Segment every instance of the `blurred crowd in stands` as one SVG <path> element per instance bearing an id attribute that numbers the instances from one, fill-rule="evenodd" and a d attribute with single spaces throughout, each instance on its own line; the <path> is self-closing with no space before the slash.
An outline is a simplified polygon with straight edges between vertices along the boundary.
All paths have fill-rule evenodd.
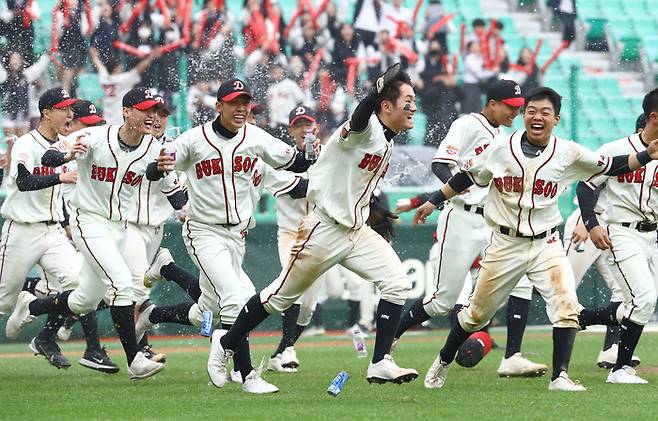
<path id="1" fill-rule="evenodd" d="M 246 0 L 239 14 L 233 15 L 223 0 L 206 0 L 201 8 L 194 8 L 193 0 L 57 0 L 53 10 L 45 10 L 44 2 L 35 0 L 6 0 L 0 15 L 0 35 L 4 37 L 0 75 L 2 103 L 2 122 L 5 135 L 25 133 L 39 116 L 35 98 L 48 87 L 59 83 L 75 94 L 81 72 L 96 72 L 104 94 L 100 106 L 108 123 L 121 123 L 120 97 L 135 84 L 153 87 L 170 101 L 181 89 L 181 75 L 186 73 L 187 93 L 186 113 L 193 126 L 214 118 L 215 91 L 222 80 L 236 76 L 244 77 L 251 85 L 259 125 L 284 138 L 289 110 L 302 103 L 315 109 L 326 132 L 330 132 L 345 119 L 372 79 L 394 62 L 400 61 L 413 77 L 420 108 L 427 117 L 426 145 L 437 145 L 458 113 L 479 111 L 487 84 L 503 76 L 513 78 L 525 89 L 538 83 L 539 71 L 532 48 L 524 48 L 518 57 L 509 57 L 502 36 L 503 24 L 489 19 L 476 19 L 467 27 L 458 27 L 452 20 L 454 16 L 439 0 L 429 0 L 421 15 L 419 7 L 423 0 L 407 8 L 401 0 L 357 0 L 354 8 L 348 7 L 346 0 L 299 0 L 288 21 L 284 17 L 281 4 L 274 0 Z M 35 25 L 42 19 L 52 20 L 51 46 L 44 51 L 35 51 Z M 461 32 L 458 52 L 448 48 L 447 35 Z"/>

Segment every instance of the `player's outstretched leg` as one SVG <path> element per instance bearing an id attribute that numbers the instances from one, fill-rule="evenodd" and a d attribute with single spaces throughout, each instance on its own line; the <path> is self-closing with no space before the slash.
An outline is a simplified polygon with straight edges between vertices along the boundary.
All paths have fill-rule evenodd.
<path id="1" fill-rule="evenodd" d="M 549 390 L 568 391 L 586 391 L 585 387 L 571 380 L 567 374 L 570 360 L 578 328 L 554 327 L 553 330 L 553 372 L 551 378 L 551 382 L 549 385 Z"/>
<path id="2" fill-rule="evenodd" d="M 29 345 L 30 349 L 37 355 L 41 355 L 45 357 L 50 364 L 59 369 L 67 369 L 70 367 L 70 363 L 66 357 L 61 352 L 61 350 L 54 339 L 57 331 L 64 322 L 65 318 L 57 313 L 49 314 L 44 326 L 37 336 L 33 338 Z"/>
<path id="3" fill-rule="evenodd" d="M 294 304 L 282 313 L 282 338 L 277 348 L 269 359 L 267 369 L 276 372 L 296 372 L 299 365 L 294 349 L 294 345 L 297 338 L 297 322 L 300 312 L 300 304 Z"/>
<path id="4" fill-rule="evenodd" d="M 86 340 L 86 348 L 84 354 L 78 361 L 80 365 L 95 370 L 110 374 L 116 373 L 120 371 L 119 367 L 110 358 L 106 352 L 105 348 L 101 346 L 97 330 L 97 323 L 96 312 L 91 312 L 83 316 L 80 316 L 79 320 Z"/>
<path id="5" fill-rule="evenodd" d="M 201 295 L 198 277 L 178 266 L 173 260 L 169 251 L 165 248 L 161 248 L 155 258 L 154 262 L 147 271 L 144 277 L 144 285 L 149 288 L 153 287 L 156 282 L 163 279 L 174 282 L 180 286 L 196 303 Z"/>
<path id="6" fill-rule="evenodd" d="M 408 382 L 417 378 L 418 374 L 416 370 L 412 369 L 401 368 L 395 363 L 390 355 L 391 348 L 400 320 L 403 308 L 403 305 L 398 305 L 384 299 L 380 299 L 377 309 L 376 318 L 376 325 L 377 331 L 372 359 L 367 371 L 367 380 L 371 383 L 384 383 L 388 382 L 401 383 Z"/>
<path id="7" fill-rule="evenodd" d="M 401 318 L 400 323 L 394 336 L 394 344 L 391 351 L 393 351 L 402 335 L 410 328 L 418 325 L 430 319 L 430 315 L 424 310 L 423 304 L 424 296 L 415 301 L 412 305 L 404 314 Z"/>
<path id="8" fill-rule="evenodd" d="M 507 338 L 505 355 L 497 371 L 498 375 L 502 377 L 539 377 L 544 375 L 548 369 L 547 365 L 535 363 L 524 357 L 521 351 L 521 346 L 526 325 L 531 301 L 520 297 L 510 296 L 508 300 L 506 313 L 507 333 Z"/>
<path id="9" fill-rule="evenodd" d="M 161 323 L 172 323 L 184 325 L 192 325 L 188 315 L 193 303 L 183 303 L 170 306 L 157 307 L 149 301 L 147 306 L 142 305 L 142 310 L 135 326 L 136 338 L 140 342 L 145 333 L 155 325 Z"/>

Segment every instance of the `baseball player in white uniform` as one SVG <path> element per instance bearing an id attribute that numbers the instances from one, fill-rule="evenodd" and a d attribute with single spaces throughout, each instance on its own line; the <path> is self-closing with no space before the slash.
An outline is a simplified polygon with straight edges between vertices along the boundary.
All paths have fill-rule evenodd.
<path id="1" fill-rule="evenodd" d="M 408 329 L 437 316 L 446 316 L 453 310 L 473 262 L 483 251 L 490 241 L 492 229 L 484 220 L 484 203 L 489 188 L 474 185 L 466 192 L 453 198 L 440 214 L 436 231 L 439 254 L 436 286 L 432 293 L 417 300 L 403 316 L 396 335 L 398 339 Z M 510 127 L 524 101 L 519 85 L 511 80 L 500 80 L 493 84 L 487 91 L 487 103 L 481 113 L 466 114 L 453 122 L 448 133 L 439 146 L 432 163 L 433 172 L 445 183 L 467 161 L 483 153 L 493 140 L 504 135 L 503 126 Z M 532 362 L 521 354 L 521 345 L 532 296 L 532 284 L 524 277 L 512 290 L 508 303 L 506 352 L 498 370 L 500 376 L 540 376 L 546 373 L 547 366 Z M 427 198 L 423 200 L 419 198 L 397 207 L 397 211 L 405 211 L 421 205 Z"/>
<path id="2" fill-rule="evenodd" d="M 254 328 L 272 314 L 286 310 L 308 289 L 318 277 L 336 264 L 340 264 L 378 286 L 382 294 L 377 311 L 377 334 L 372 361 L 369 366 L 367 377 L 370 382 L 409 382 L 418 376 L 416 370 L 399 368 L 389 354 L 406 296 L 411 284 L 398 257 L 387 241 L 365 224 L 368 217 L 371 194 L 386 171 L 391 155 L 394 135 L 413 126 L 412 118 L 416 109 L 414 92 L 408 75 L 396 64 L 378 78 L 372 91 L 361 101 L 348 121 L 336 130 L 323 148 L 318 160 L 309 170 L 308 200 L 316 207 L 301 222 L 288 260 L 279 277 L 245 304 L 234 324 L 229 330 L 217 330 L 213 332 L 208 372 L 214 385 L 223 386 L 227 380 L 226 368 L 229 359 L 238 348 L 238 344 Z"/>
<path id="3" fill-rule="evenodd" d="M 526 94 L 524 118 L 525 130 L 497 139 L 481 154 L 466 163 L 463 169 L 418 209 L 414 217 L 414 223 L 424 222 L 437 205 L 474 185 L 485 186 L 491 183 L 485 203 L 485 219 L 493 229 L 491 242 L 484 252 L 476 286 L 467 306 L 458 315 L 458 322 L 451 330 L 446 343 L 427 373 L 424 384 L 428 388 L 442 388 L 450 366 L 461 344 L 475 331 L 486 325 L 496 310 L 523 275 L 527 276 L 546 302 L 547 314 L 553 325 L 553 370 L 549 390 L 572 391 L 585 391 L 584 386 L 573 382 L 567 374 L 568 366 L 576 334 L 579 328 L 578 315 L 581 309 L 577 299 L 572 269 L 567 261 L 557 228 L 562 221 L 557 204 L 559 193 L 576 180 L 591 180 L 600 175 L 616 175 L 639 169 L 658 156 L 658 140 L 652 143 L 648 150 L 636 154 L 608 157 L 599 155 L 573 142 L 553 136 L 552 131 L 560 119 L 561 97 L 550 88 L 539 87 Z"/>
<path id="4" fill-rule="evenodd" d="M 44 153 L 57 139 L 58 134 L 63 132 L 72 115 L 70 106 L 76 101 L 66 90 L 59 87 L 45 91 L 39 100 L 41 119 L 38 128 L 22 136 L 15 142 L 11 154 L 11 165 L 6 187 L 7 195 L 0 211 L 5 220 L 0 241 L 0 314 L 7 314 L 14 309 L 26 276 L 37 263 L 52 275 L 46 278 L 43 287 L 45 294 L 56 293 L 62 286 L 67 287 L 75 283 L 77 274 L 69 263 L 76 251 L 68 241 L 61 225 L 64 219 L 61 187 L 63 183 L 75 184 L 77 174 L 73 172 L 63 173 L 41 165 L 41 159 Z M 36 353 L 45 356 L 49 363 L 58 368 L 67 368 L 71 365 L 62 354 L 53 338 L 62 321 L 57 313 L 49 315 L 46 325 L 30 344 L 30 348 Z M 14 339 L 18 333 L 7 328 L 7 338 Z"/>
<path id="5" fill-rule="evenodd" d="M 577 193 L 584 223 L 595 246 L 602 250 L 610 250 L 613 271 L 622 289 L 623 303 L 613 303 L 602 309 L 583 311 L 581 317 L 581 325 L 620 323 L 621 327 L 617 360 L 607 378 L 607 383 L 622 384 L 644 384 L 649 383 L 637 375 L 631 364 L 632 355 L 638 343 L 644 326 L 650 319 L 654 311 L 657 297 L 658 269 L 656 258 L 656 242 L 658 195 L 652 195 L 652 190 L 658 187 L 658 162 L 652 160 L 643 168 L 633 168 L 614 177 L 598 177 L 585 183 L 579 183 Z M 643 131 L 603 145 L 598 152 L 605 155 L 644 154 L 652 153 L 654 148 L 652 139 L 658 138 L 658 88 L 645 95 L 643 108 L 646 119 L 646 126 Z M 606 205 L 601 215 L 601 226 L 594 210 L 596 201 L 592 189 L 604 185 Z"/>
<path id="6" fill-rule="evenodd" d="M 64 315 L 85 313 L 94 310 L 103 298 L 109 304 L 113 322 L 126 354 L 130 379 L 137 380 L 152 376 L 163 369 L 164 365 L 147 359 L 137 348 L 134 324 L 134 307 L 131 276 L 122 254 L 126 223 L 144 180 L 148 164 L 163 154 L 157 141 L 150 135 L 155 109 L 160 104 L 149 89 L 140 87 L 130 90 L 122 99 L 124 124 L 120 126 L 102 126 L 88 128 L 70 135 L 66 140 L 72 147 L 66 155 L 50 149 L 51 156 L 59 154 L 58 165 L 76 158 L 79 174 L 75 191 L 71 201 L 73 209 L 71 224 L 75 242 L 84 257 L 84 261 L 78 287 L 45 299 L 38 299 L 25 291 L 21 293 L 16 308 L 7 322 L 7 331 L 18 332 L 24 324 L 31 321 L 36 315 L 54 312 Z M 158 164 L 153 164 L 162 171 L 173 171 L 173 164 L 159 159 Z"/>
<path id="7" fill-rule="evenodd" d="M 202 293 L 199 301 L 192 306 L 189 312 L 189 319 L 195 325 L 202 325 L 203 311 L 207 310 L 218 316 L 224 328 L 231 326 L 253 289 L 253 285 L 247 285 L 240 275 L 244 251 L 244 237 L 251 221 L 255 204 L 251 192 L 253 188 L 253 171 L 260 160 L 276 169 L 287 169 L 297 172 L 305 171 L 310 164 L 301 152 L 268 134 L 261 129 L 246 122 L 250 108 L 251 95 L 245 83 L 237 78 L 223 82 L 218 90 L 216 108 L 219 114 L 215 120 L 187 131 L 176 140 L 176 169 L 186 173 L 189 198 L 188 217 L 183 227 L 183 233 L 188 252 L 200 271 L 199 283 Z M 239 339 L 234 360 L 235 366 L 242 374 L 244 390 L 251 393 L 273 393 L 279 389 L 261 379 L 259 370 L 254 370 L 250 361 L 247 337 Z M 217 383 L 211 376 L 214 386 L 222 387 L 225 383 Z"/>

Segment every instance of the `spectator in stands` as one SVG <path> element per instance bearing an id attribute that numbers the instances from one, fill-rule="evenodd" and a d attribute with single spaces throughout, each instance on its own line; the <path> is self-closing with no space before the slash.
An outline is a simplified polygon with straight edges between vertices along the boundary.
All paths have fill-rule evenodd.
<path id="1" fill-rule="evenodd" d="M 480 43 L 475 41 L 470 41 L 467 45 L 467 53 L 464 59 L 464 68 L 462 93 L 461 112 L 463 113 L 478 112 L 482 107 L 482 84 L 485 83 L 498 73 L 499 68 L 486 69 L 484 65 L 484 58 L 480 49 Z"/>
<path id="2" fill-rule="evenodd" d="M 213 93 L 212 87 L 208 80 L 200 78 L 189 88 L 186 107 L 187 114 L 193 128 L 194 127 L 199 126 L 208 122 L 214 119 L 216 115 L 215 107 L 216 97 Z"/>
<path id="3" fill-rule="evenodd" d="M 575 23 L 577 17 L 576 0 L 548 0 L 547 5 L 551 8 L 562 24 L 563 40 L 570 43 L 574 41 L 576 36 L 576 30 Z"/>
<path id="4" fill-rule="evenodd" d="M 381 29 L 386 29 L 392 37 L 397 38 L 408 37 L 413 34 L 412 12 L 409 8 L 402 6 L 402 0 L 392 0 L 391 3 L 384 3 L 382 6 L 382 10 Z"/>
<path id="5" fill-rule="evenodd" d="M 368 59 L 368 80 L 375 80 L 379 74 L 383 73 L 386 69 L 395 63 L 400 62 L 401 58 L 400 51 L 396 46 L 389 33 L 388 30 L 381 30 L 377 39 L 377 44 L 366 47 L 366 55 Z"/>
<path id="6" fill-rule="evenodd" d="M 105 66 L 113 56 L 117 53 L 113 43 L 118 40 L 119 17 L 110 4 L 109 0 L 101 0 L 99 4 L 100 14 L 99 21 L 93 32 L 91 42 L 91 46 L 97 50 L 100 59 Z"/>
<path id="7" fill-rule="evenodd" d="M 365 54 L 356 36 L 353 28 L 350 24 L 344 23 L 340 28 L 339 34 L 334 34 L 334 44 L 331 63 L 331 72 L 335 81 L 345 88 L 348 70 L 346 60 L 356 58 L 360 48 L 360 57 Z"/>
<path id="8" fill-rule="evenodd" d="M 273 82 L 267 91 L 267 102 L 270 114 L 269 119 L 269 125 L 276 137 L 284 138 L 288 127 L 288 117 L 289 111 L 293 109 L 299 104 L 304 103 L 307 97 L 300 87 L 299 83 L 292 79 L 289 72 L 278 62 L 272 68 L 271 74 Z"/>
<path id="9" fill-rule="evenodd" d="M 455 95 L 456 77 L 448 72 L 439 40 L 431 40 L 427 54 L 416 65 L 416 70 L 420 77 L 415 84 L 415 89 L 421 101 L 423 111 L 427 117 L 427 125 L 424 143 L 429 146 L 437 146 L 447 133 L 451 123 L 457 116 L 455 105 Z"/>
<path id="10" fill-rule="evenodd" d="M 357 0 L 355 7 L 355 19 L 353 25 L 356 32 L 360 39 L 364 44 L 364 46 L 375 46 L 377 37 L 381 27 L 381 23 L 383 18 L 382 13 L 382 0 Z"/>
<path id="11" fill-rule="evenodd" d="M 522 92 L 527 92 L 536 87 L 540 86 L 539 77 L 540 70 L 536 63 L 532 59 L 532 50 L 526 46 L 521 49 L 517 63 L 517 69 L 510 78 L 520 84 Z"/>
<path id="12" fill-rule="evenodd" d="M 34 60 L 34 28 L 33 21 L 37 19 L 39 12 L 37 2 L 32 2 L 31 8 L 27 8 L 28 0 L 6 0 L 7 12 L 0 22 L 0 34 L 6 37 L 9 52 L 18 52 L 28 66 L 32 64 Z"/>
<path id="13" fill-rule="evenodd" d="M 50 60 L 49 54 L 45 53 L 41 56 L 37 62 L 26 68 L 23 58 L 19 52 L 11 52 L 7 61 L 6 68 L 0 64 L 0 94 L 2 97 L 2 124 L 5 137 L 12 136 L 21 136 L 27 133 L 30 129 L 30 118 L 29 85 L 39 79 L 46 70 Z"/>
<path id="14" fill-rule="evenodd" d="M 234 54 L 236 42 L 232 34 L 233 26 L 231 18 L 223 4 L 218 6 L 216 0 L 207 0 L 204 8 L 196 17 L 193 31 L 194 37 L 192 44 L 188 47 L 189 67 L 188 65 L 190 82 L 194 83 L 197 79 L 208 80 L 214 77 L 228 78 L 235 74 L 236 59 Z"/>
<path id="15" fill-rule="evenodd" d="M 108 124 L 123 124 L 122 105 L 121 98 L 131 89 L 135 86 L 140 83 L 142 75 L 150 65 L 154 59 L 160 56 L 160 49 L 156 48 L 145 58 L 129 71 L 124 71 L 121 63 L 116 55 L 110 60 L 107 67 L 102 63 L 96 50 L 92 48 L 90 51 L 90 56 L 98 71 L 99 81 L 105 94 L 103 98 L 103 114 Z"/>
<path id="16" fill-rule="evenodd" d="M 447 36 L 449 29 L 449 25 L 445 25 L 433 33 L 431 38 L 428 33 L 428 30 L 445 16 L 445 11 L 443 6 L 441 0 L 430 0 L 425 12 L 424 30 L 423 31 L 428 41 L 436 40 L 440 43 L 442 51 L 447 55 L 449 52 L 447 41 Z"/>
<path id="17" fill-rule="evenodd" d="M 466 36 L 466 42 L 467 46 L 471 41 L 472 42 L 480 43 L 486 36 L 486 24 L 484 20 L 480 18 L 477 18 L 473 20 L 471 28 L 472 32 Z M 465 54 L 468 53 L 468 46 L 465 52 L 461 52 Z"/>
<path id="18" fill-rule="evenodd" d="M 70 0 L 59 3 L 58 18 L 58 23 L 62 23 L 59 29 L 59 42 L 58 46 L 59 58 L 63 67 L 61 79 L 63 88 L 68 91 L 74 94 L 74 80 L 82 69 L 86 63 L 87 53 L 87 45 L 83 34 L 89 29 L 87 20 L 83 18 L 83 8 L 79 0 Z"/>

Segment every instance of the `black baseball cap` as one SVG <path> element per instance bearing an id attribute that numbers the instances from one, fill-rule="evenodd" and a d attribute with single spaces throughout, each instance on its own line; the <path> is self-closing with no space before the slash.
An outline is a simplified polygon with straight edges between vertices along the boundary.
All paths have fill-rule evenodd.
<path id="1" fill-rule="evenodd" d="M 39 99 L 38 107 L 40 111 L 47 109 L 57 108 L 58 109 L 65 108 L 69 107 L 77 101 L 79 101 L 75 98 L 72 98 L 68 92 L 61 87 L 57 87 L 46 90 Z"/>
<path id="2" fill-rule="evenodd" d="M 105 124 L 105 119 L 99 114 L 97 109 L 93 103 L 89 101 L 85 100 L 78 100 L 72 105 L 73 117 L 74 120 L 78 120 L 84 124 L 92 126 L 101 124 Z"/>
<path id="3" fill-rule="evenodd" d="M 487 100 L 492 100 L 499 101 L 514 107 L 520 107 L 524 105 L 525 101 L 522 95 L 520 86 L 514 80 L 506 80 L 502 79 L 492 84 L 487 91 Z"/>
<path id="4" fill-rule="evenodd" d="M 158 94 L 154 96 L 156 97 L 155 98 L 158 102 L 161 108 L 166 114 L 168 117 L 171 113 L 171 112 L 165 99 L 162 95 Z"/>
<path id="5" fill-rule="evenodd" d="M 138 87 L 130 90 L 123 96 L 122 102 L 122 106 L 128 108 L 135 108 L 139 110 L 144 111 L 162 103 L 157 100 L 155 92 L 148 88 L 142 87 Z"/>
<path id="6" fill-rule="evenodd" d="M 289 114 L 289 126 L 291 126 L 300 119 L 305 119 L 311 122 L 315 122 L 316 120 L 314 113 L 312 109 L 306 106 L 300 105 L 291 110 Z"/>
<path id="7" fill-rule="evenodd" d="M 265 110 L 265 107 L 262 105 L 258 103 L 254 102 L 252 102 L 250 106 L 251 113 L 254 115 L 258 115 L 262 114 Z"/>
<path id="8" fill-rule="evenodd" d="M 220 101 L 228 102 L 232 101 L 236 98 L 243 95 L 247 96 L 251 99 L 253 97 L 246 83 L 239 79 L 231 79 L 222 83 L 219 88 L 217 92 L 217 100 Z"/>
<path id="9" fill-rule="evenodd" d="M 639 131 L 640 129 L 644 129 L 646 125 L 646 115 L 643 113 L 639 115 L 636 121 L 635 132 Z"/>

